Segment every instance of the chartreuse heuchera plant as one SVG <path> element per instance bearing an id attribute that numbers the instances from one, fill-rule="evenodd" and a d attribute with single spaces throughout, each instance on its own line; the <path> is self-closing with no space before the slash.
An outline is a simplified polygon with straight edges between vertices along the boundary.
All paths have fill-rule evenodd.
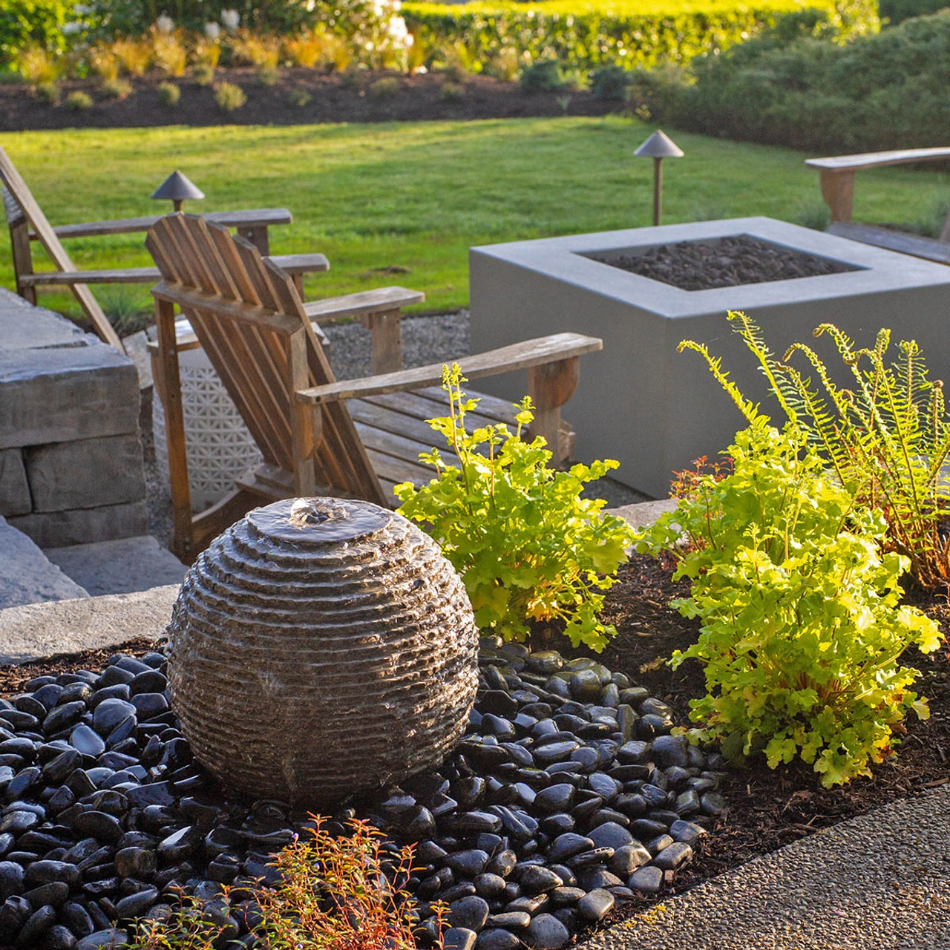
<path id="1" fill-rule="evenodd" d="M 534 418 L 527 396 L 518 407 L 516 432 L 502 423 L 465 431 L 466 415 L 478 405 L 459 389 L 464 380 L 457 364 L 443 370 L 443 388 L 449 394 L 450 415 L 428 421 L 434 430 L 443 435 L 456 458 L 448 462 L 437 449 L 419 456 L 436 469 L 437 477 L 418 490 L 408 481 L 395 488 L 403 516 L 421 523 L 439 543 L 443 552 L 462 576 L 480 628 L 513 640 L 524 640 L 532 623 L 564 622 L 564 632 L 574 646 L 583 644 L 599 652 L 617 630 L 599 619 L 605 592 L 616 582 L 616 572 L 635 534 L 621 518 L 600 513 L 605 501 L 581 498 L 584 485 L 619 465 L 611 460 L 575 465 L 563 473 L 549 466 L 552 455 L 541 436 L 527 442 L 519 436 Z"/>
<path id="2" fill-rule="evenodd" d="M 691 578 L 691 594 L 670 604 L 684 615 L 702 620 L 698 643 L 671 658 L 674 667 L 693 657 L 704 666 L 708 695 L 692 702 L 693 740 L 719 740 L 726 757 L 737 760 L 763 752 L 770 767 L 799 758 L 819 772 L 822 785 L 832 786 L 869 773 L 869 763 L 881 761 L 898 744 L 891 731 L 910 709 L 923 719 L 929 715 L 926 703 L 910 689 L 917 672 L 899 665 L 899 658 L 912 643 L 925 653 L 936 649 L 941 639 L 937 626 L 917 609 L 901 605 L 900 577 L 909 569 L 907 556 L 881 548 L 887 526 L 880 511 L 855 504 L 854 488 L 829 469 L 803 430 L 791 422 L 780 432 L 746 400 L 702 347 L 687 343 L 707 356 L 711 370 L 750 422 L 727 450 L 734 466 L 730 475 L 698 475 L 690 495 L 643 534 L 637 548 L 655 554 L 666 549 L 677 559 L 676 578 Z"/>

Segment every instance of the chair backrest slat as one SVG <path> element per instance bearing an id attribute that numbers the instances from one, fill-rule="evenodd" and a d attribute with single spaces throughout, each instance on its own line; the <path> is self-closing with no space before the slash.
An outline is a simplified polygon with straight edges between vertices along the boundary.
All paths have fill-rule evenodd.
<path id="1" fill-rule="evenodd" d="M 176 295 L 198 338 L 262 451 L 265 463 L 293 473 L 295 462 L 294 439 L 296 430 L 299 450 L 301 428 L 295 429 L 295 414 L 301 411 L 294 396 L 294 379 L 318 386 L 335 380 L 291 278 L 271 261 L 265 261 L 255 246 L 196 215 L 174 214 L 162 219 L 150 231 L 145 243 L 166 281 L 154 291 L 173 300 Z M 312 476 L 300 472 L 301 485 L 311 481 L 383 504 L 387 502 L 345 404 L 335 403 L 323 408 L 322 439 L 306 464 L 313 467 Z M 301 349 L 300 330 L 306 343 Z"/>

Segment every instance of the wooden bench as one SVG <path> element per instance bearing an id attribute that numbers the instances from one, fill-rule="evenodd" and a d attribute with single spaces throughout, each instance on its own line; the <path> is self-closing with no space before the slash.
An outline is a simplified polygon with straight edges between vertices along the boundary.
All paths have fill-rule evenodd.
<path id="1" fill-rule="evenodd" d="M 888 151 L 809 159 L 804 164 L 819 170 L 822 195 L 831 212 L 832 223 L 828 229 L 830 233 L 857 241 L 950 265 L 950 213 L 945 221 L 939 239 L 935 240 L 905 233 L 897 230 L 852 222 L 855 174 L 858 170 L 929 161 L 950 161 L 950 147 L 930 148 Z"/>

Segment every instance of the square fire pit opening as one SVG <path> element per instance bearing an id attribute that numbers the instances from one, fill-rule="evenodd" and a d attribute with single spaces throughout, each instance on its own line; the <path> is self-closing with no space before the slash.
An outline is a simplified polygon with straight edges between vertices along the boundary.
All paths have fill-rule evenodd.
<path id="1" fill-rule="evenodd" d="M 582 358 L 579 388 L 563 411 L 577 432 L 577 459 L 614 458 L 621 462 L 615 478 L 654 497 L 667 497 L 671 474 L 703 455 L 715 460 L 745 421 L 696 353 L 676 353 L 679 341 L 688 338 L 707 344 L 745 395 L 779 421 L 780 412 L 768 398 L 765 382 L 741 340 L 732 332 L 725 316 L 728 310 L 743 310 L 762 327 L 769 347 L 778 354 L 794 341 L 810 341 L 815 326 L 833 321 L 861 345 L 871 345 L 880 328 L 891 328 L 895 356 L 897 340 L 914 338 L 921 345 L 933 378 L 950 378 L 950 268 L 768 218 L 756 217 L 577 235 L 472 248 L 470 252 L 471 344 L 473 353 L 556 332 L 573 331 L 604 338 L 604 351 Z M 843 265 L 837 273 L 690 291 L 592 259 L 643 255 L 660 246 L 686 242 L 714 242 L 741 236 Z M 515 401 L 526 392 L 525 380 L 510 376 L 480 381 L 480 388 Z M 824 338 L 815 347 L 841 379 L 839 356 Z"/>
<path id="2" fill-rule="evenodd" d="M 693 240 L 664 244 L 602 249 L 577 253 L 595 262 L 659 281 L 689 292 L 782 280 L 791 280 L 864 269 L 844 262 L 791 248 L 746 234 L 703 240 Z"/>

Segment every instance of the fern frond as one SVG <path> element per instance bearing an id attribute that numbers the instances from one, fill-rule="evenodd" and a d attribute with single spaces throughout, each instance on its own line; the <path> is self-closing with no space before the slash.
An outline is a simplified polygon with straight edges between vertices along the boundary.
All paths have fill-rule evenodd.
<path id="1" fill-rule="evenodd" d="M 735 383 L 728 379 L 728 375 L 721 367 L 721 358 L 711 356 L 706 346 L 690 340 L 684 340 L 678 345 L 677 352 L 682 352 L 685 348 L 699 353 L 706 361 L 710 371 L 739 409 L 750 424 L 760 417 L 758 407 L 742 395 Z"/>

